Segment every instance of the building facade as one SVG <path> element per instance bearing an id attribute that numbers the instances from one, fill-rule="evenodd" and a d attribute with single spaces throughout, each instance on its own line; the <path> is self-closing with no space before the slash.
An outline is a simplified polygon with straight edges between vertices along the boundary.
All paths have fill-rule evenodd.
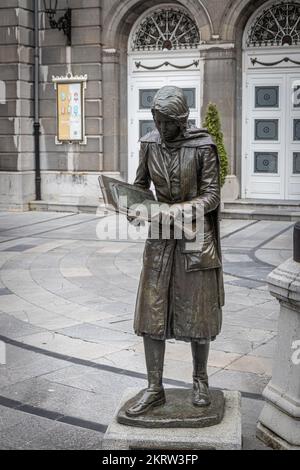
<path id="1" fill-rule="evenodd" d="M 223 198 L 228 200 L 245 199 L 300 200 L 300 0 L 186 0 L 165 2 L 157 0 L 58 0 L 56 18 L 60 17 L 69 6 L 72 12 L 72 41 L 70 47 L 63 32 L 51 28 L 43 1 L 37 1 L 39 44 L 35 42 L 34 0 L 1 0 L 0 9 L 0 209 L 29 209 L 36 198 L 36 158 L 40 161 L 41 201 L 40 206 L 70 208 L 97 206 L 101 197 L 97 179 L 101 172 L 129 181 L 133 180 L 138 161 L 138 138 L 153 127 L 150 109 L 155 90 L 168 83 L 184 88 L 191 110 L 190 121 L 200 127 L 209 101 L 216 103 L 220 112 L 229 162 L 229 174 L 223 190 Z M 85 143 L 57 143 L 57 107 L 53 77 L 63 77 L 68 73 L 77 76 L 88 75 L 85 99 Z M 40 126 L 38 156 L 33 129 L 37 114 Z"/>

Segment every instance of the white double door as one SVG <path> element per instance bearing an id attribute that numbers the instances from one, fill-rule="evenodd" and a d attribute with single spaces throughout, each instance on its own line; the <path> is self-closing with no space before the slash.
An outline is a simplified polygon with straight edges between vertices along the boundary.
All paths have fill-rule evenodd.
<path id="1" fill-rule="evenodd" d="M 189 122 L 200 127 L 200 108 L 201 98 L 200 77 L 199 72 L 186 71 L 182 72 L 176 72 L 163 72 L 149 73 L 145 75 L 136 77 L 129 77 L 128 98 L 128 160 L 128 180 L 131 184 L 134 181 L 139 160 L 139 139 L 144 135 L 156 128 L 152 117 L 151 108 L 155 94 L 162 87 L 168 85 L 177 86 L 183 89 L 190 109 Z"/>
<path id="2" fill-rule="evenodd" d="M 300 87 L 299 74 L 281 71 L 280 73 L 268 72 L 264 73 L 261 71 L 253 74 L 249 73 L 246 79 L 244 101 L 244 118 L 243 141 L 244 150 L 243 167 L 243 197 L 250 198 L 300 200 Z"/>

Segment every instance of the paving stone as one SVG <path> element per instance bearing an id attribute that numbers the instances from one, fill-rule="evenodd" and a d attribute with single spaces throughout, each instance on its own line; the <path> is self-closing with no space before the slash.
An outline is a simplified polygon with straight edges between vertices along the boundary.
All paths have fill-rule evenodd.
<path id="1" fill-rule="evenodd" d="M 272 270 L 272 267 L 268 265 L 256 263 L 254 261 L 244 262 L 228 262 L 227 263 L 225 259 L 224 266 L 224 272 L 240 278 L 248 280 L 257 282 L 260 284 L 265 283 L 268 275 Z M 249 287 L 254 287 L 253 282 Z"/>
<path id="2" fill-rule="evenodd" d="M 17 319 L 10 315 L 4 313 L 0 313 L 0 329 L 1 335 L 6 336 L 10 338 L 16 338 L 27 335 L 43 331 L 43 329 L 25 322 Z"/>
<path id="3" fill-rule="evenodd" d="M 263 400 L 255 400 L 242 397 L 242 424 L 243 446 L 243 450 L 271 450 L 260 441 L 256 437 L 256 427 L 258 419 L 264 404 Z"/>
<path id="4" fill-rule="evenodd" d="M 127 333 L 134 334 L 133 325 L 133 318 L 128 319 L 128 315 L 125 315 L 126 318 L 110 316 L 111 317 L 107 320 L 102 320 L 94 322 L 91 323 L 104 328 L 109 328 L 109 329 Z"/>
<path id="5" fill-rule="evenodd" d="M 240 311 L 231 311 L 226 312 L 226 323 L 233 325 L 252 328 L 254 324 L 256 328 L 263 330 L 272 331 L 277 331 L 277 324 L 279 312 L 279 309 L 275 308 L 270 311 L 268 305 L 265 309 L 263 302 L 261 305 L 240 310 Z"/>
<path id="6" fill-rule="evenodd" d="M 244 228 L 244 230 L 235 234 L 234 233 L 228 237 L 223 241 L 224 246 L 255 247 L 262 243 L 266 240 L 272 237 L 276 237 L 282 230 L 287 229 L 292 225 L 290 222 L 283 222 L 264 221 L 260 221 L 257 223 Z"/>
<path id="7" fill-rule="evenodd" d="M 214 387 L 232 390 L 238 390 L 242 392 L 248 392 L 256 394 L 261 394 L 264 389 L 269 381 L 269 377 L 265 376 L 258 375 L 253 373 L 236 371 L 226 370 L 222 370 L 214 374 L 210 379 L 210 385 Z"/>
<path id="8" fill-rule="evenodd" d="M 228 281 L 227 284 L 229 285 L 233 285 L 243 287 L 247 287 L 253 289 L 255 289 L 265 284 L 263 283 L 265 282 L 248 279 L 242 279 L 240 278 L 232 281 Z"/>
<path id="9" fill-rule="evenodd" d="M 61 217 L 56 217 L 51 220 L 47 220 L 42 223 L 36 224 L 31 224 L 27 226 L 22 226 L 22 237 L 31 237 L 29 236 L 39 235 L 43 233 L 48 232 L 47 237 L 52 238 L 56 238 L 58 237 L 57 233 L 65 230 L 66 235 L 69 231 L 71 232 L 75 224 L 88 224 L 88 221 L 96 217 L 91 215 L 85 214 L 70 214 L 64 215 Z M 20 237 L 20 227 L 15 227 L 1 233 L 7 235 Z M 68 239 L 72 238 L 69 233 Z"/>
<path id="10" fill-rule="evenodd" d="M 34 247 L 34 245 L 30 245 L 21 244 L 13 246 L 12 246 L 5 249 L 5 251 L 18 252 L 23 252 L 29 249 Z"/>
<path id="11" fill-rule="evenodd" d="M 189 343 L 182 342 L 173 340 L 169 340 L 166 345 L 165 362 L 170 360 L 181 361 L 190 363 L 192 360 L 191 347 Z M 209 355 L 209 366 L 213 368 L 221 368 L 225 367 L 233 361 L 241 357 L 239 354 L 229 353 L 222 351 L 211 349 Z M 143 344 L 141 339 L 134 347 L 129 350 L 135 353 L 139 353 L 144 356 L 144 349 Z"/>
<path id="12" fill-rule="evenodd" d="M 0 367 L 0 395 L 40 406 L 42 409 L 101 423 L 108 423 L 123 392 L 129 386 L 146 387 L 146 380 L 134 376 L 146 373 L 142 339 L 133 335 L 133 314 L 144 245 L 143 241 L 100 241 L 97 237 L 97 226 L 100 219 L 88 214 L 35 213 L 13 214 L 0 212 L 1 223 L 0 250 L 0 328 L 2 334 L 39 348 L 90 361 L 109 370 L 103 370 L 80 365 L 7 345 L 7 364 Z M 292 223 L 268 221 L 251 222 L 225 219 L 220 223 L 225 264 L 226 304 L 223 310 L 223 326 L 221 334 L 212 344 L 209 359 L 210 384 L 217 387 L 243 391 L 249 393 L 260 394 L 267 382 L 271 371 L 271 360 L 276 339 L 278 304 L 270 295 L 265 280 L 273 265 L 290 254 Z M 5 435 L 8 414 L 17 410 L 9 410 L 2 422 L 1 448 L 89 448 L 98 448 L 102 435 L 82 428 L 52 421 L 58 431 L 42 430 L 38 436 L 30 435 L 30 442 L 22 440 L 22 432 L 15 429 L 15 440 Z M 189 344 L 171 340 L 167 342 L 164 378 L 191 382 L 192 364 Z M 255 439 L 255 418 L 259 415 L 261 400 L 243 401 L 244 425 L 244 448 L 265 448 Z M 11 418 L 10 429 L 18 425 L 19 417 Z"/>
<path id="13" fill-rule="evenodd" d="M 290 225 L 290 229 L 285 232 L 271 241 L 265 244 L 264 247 L 265 249 L 269 249 L 275 252 L 275 250 L 285 249 L 290 248 L 293 244 L 293 229 L 294 223 L 290 224 L 288 225 Z"/>
<path id="14" fill-rule="evenodd" d="M 222 351 L 215 350 L 211 349 L 210 351 L 209 358 L 208 362 L 209 366 L 217 368 L 224 368 L 226 367 L 234 361 L 238 359 L 240 356 L 239 354 L 229 353 Z"/>
<path id="15" fill-rule="evenodd" d="M 37 437 L 21 447 L 23 450 L 100 450 L 103 434 L 98 432 L 58 422 L 48 431 L 41 434 Z"/>
<path id="16" fill-rule="evenodd" d="M 35 224 L 36 225 L 48 221 L 58 219 L 62 220 L 62 217 L 70 217 L 69 213 L 49 213 L 43 212 L 15 213 L 13 214 L 9 212 L 1 213 L 1 225 L 0 232 L 14 228 L 18 228 Z"/>
<path id="17" fill-rule="evenodd" d="M 131 305 L 127 303 L 121 302 L 116 302 L 113 298 L 112 300 L 106 299 L 106 301 L 95 302 L 93 301 L 88 302 L 88 305 L 92 307 L 97 308 L 97 307 L 102 311 L 108 313 L 113 316 L 119 318 L 119 317 L 124 315 L 125 314 L 131 314 L 133 313 L 133 309 Z"/>
<path id="18" fill-rule="evenodd" d="M 15 426 L 15 425 L 20 423 L 24 420 L 24 416 L 26 418 L 31 416 L 27 415 L 23 412 L 19 410 L 13 408 L 9 408 L 5 406 L 0 405 L 0 432 L 3 430 L 8 429 Z"/>
<path id="19" fill-rule="evenodd" d="M 61 272 L 63 276 L 72 278 L 75 277 L 91 277 L 92 275 L 92 274 L 86 267 L 70 268 L 62 268 L 61 266 Z"/>
<path id="20" fill-rule="evenodd" d="M 275 336 L 275 337 L 264 343 L 253 350 L 251 351 L 250 355 L 264 357 L 268 358 L 272 358 L 274 354 L 274 350 L 276 346 L 277 340 L 277 336 Z"/>
<path id="21" fill-rule="evenodd" d="M 75 338 L 54 332 L 48 332 L 38 333 L 33 335 L 29 335 L 19 339 L 27 344 L 50 351 L 75 357 L 89 360 L 98 358 L 110 352 L 113 352 L 130 346 L 133 342 L 133 340 L 123 338 L 122 342 L 116 341 L 117 342 L 109 341 L 90 342 L 84 339 Z"/>
<path id="22" fill-rule="evenodd" d="M 56 240 L 50 241 L 48 242 L 42 239 L 41 240 L 41 244 L 32 248 L 27 251 L 28 254 L 36 253 L 40 254 L 47 253 L 59 247 L 65 247 L 69 244 L 73 243 L 73 241 L 71 240 Z"/>
<path id="23" fill-rule="evenodd" d="M 0 366 L 1 375 L 0 376 L 0 395 L 3 387 L 18 383 L 30 378 L 35 377 L 69 366 L 69 363 L 62 360 L 50 357 L 29 351 L 24 350 L 7 344 L 6 349 L 6 365 Z"/>
<path id="24" fill-rule="evenodd" d="M 143 346 L 139 343 L 136 347 L 110 354 L 94 361 L 98 363 L 119 368 L 129 371 L 132 371 L 142 373 L 146 375 L 145 357 L 143 352 L 138 352 L 136 350 L 143 351 Z M 163 376 L 165 383 L 167 379 L 170 379 L 183 382 L 190 383 L 192 382 L 192 357 L 187 358 L 182 358 L 181 360 L 177 360 L 171 357 L 166 355 Z M 209 366 L 208 369 L 208 375 L 210 376 L 219 371 L 220 368 Z"/>
<path id="25" fill-rule="evenodd" d="M 226 237 L 237 230 L 239 230 L 246 227 L 252 224 L 247 220 L 223 219 L 221 222 L 220 226 L 221 232 L 221 236 L 222 238 Z"/>
<path id="26" fill-rule="evenodd" d="M 132 385 L 142 388 L 146 387 L 146 381 L 123 375 L 117 375 L 106 371 L 96 370 L 89 372 L 82 366 L 79 374 L 79 365 L 74 369 L 66 369 L 65 373 L 46 376 L 47 378 L 40 378 L 30 379 L 14 385 L 13 387 L 8 387 L 1 389 L 1 396 L 11 397 L 17 392 L 18 400 L 24 403 L 63 415 L 70 416 L 105 425 L 108 424 L 113 414 L 123 392 L 127 387 Z"/>
<path id="27" fill-rule="evenodd" d="M 287 249 L 283 250 L 265 249 L 260 249 L 262 250 L 257 250 L 255 253 L 256 258 L 261 261 L 265 263 L 268 263 L 274 267 L 274 268 L 282 263 L 292 256 L 292 249 L 288 250 Z M 290 245 L 285 245 L 288 246 L 292 246 L 292 242 L 291 241 Z"/>
<path id="28" fill-rule="evenodd" d="M 211 345 L 211 349 L 222 350 L 228 352 L 236 353 L 245 354 L 249 353 L 262 344 L 266 342 L 272 338 L 275 333 L 270 331 L 253 328 L 245 328 L 238 326 L 228 324 L 224 323 L 221 334 L 217 338 Z"/>
<path id="29" fill-rule="evenodd" d="M 228 291 L 226 295 L 227 288 L 225 291 L 226 301 L 225 306 L 222 308 L 224 319 L 227 312 L 235 312 L 235 311 L 239 312 L 246 308 L 248 307 L 246 305 L 238 304 L 233 302 L 234 298 L 233 292 L 232 294 L 231 292 L 229 296 Z"/>
<path id="30" fill-rule="evenodd" d="M 56 331 L 62 328 L 71 327 L 80 324 L 79 320 L 71 319 L 58 315 L 54 315 L 47 319 L 46 319 L 41 318 L 33 323 L 37 326 L 42 326 L 43 330 Z"/>
<path id="31" fill-rule="evenodd" d="M 223 259 L 227 262 L 248 262 L 252 260 L 249 257 L 249 255 L 240 253 L 226 253 L 226 251 L 223 255 Z"/>
<path id="32" fill-rule="evenodd" d="M 132 382 L 136 384 L 142 388 L 146 386 L 146 378 L 136 378 L 133 373 L 122 373 L 122 368 L 110 361 L 108 361 L 109 370 L 103 370 L 97 368 L 78 365 L 72 365 L 64 370 L 51 372 L 44 376 L 48 381 L 72 387 L 77 389 L 94 393 L 104 393 L 106 397 L 114 400 L 113 396 L 115 393 L 119 393 L 119 388 L 125 388 Z M 96 361 L 94 361 L 96 367 Z M 117 367 L 117 372 L 115 369 Z"/>
<path id="33" fill-rule="evenodd" d="M 136 336 L 133 334 L 125 333 L 107 328 L 102 328 L 93 324 L 86 323 L 82 323 L 82 324 L 71 327 L 58 330 L 58 333 L 75 338 L 79 338 L 85 341 L 89 341 L 94 343 L 98 343 L 102 345 L 115 344 L 119 344 L 120 348 L 118 349 L 122 349 L 136 343 Z"/>
<path id="34" fill-rule="evenodd" d="M 22 321 L 41 328 L 44 330 L 50 330 L 54 328 L 57 321 L 58 328 L 74 325 L 79 323 L 78 321 L 49 311 L 35 306 L 33 306 L 17 311 L 13 311 L 8 314 L 12 317 L 18 319 Z"/>
<path id="35" fill-rule="evenodd" d="M 94 361 L 99 364 L 103 364 L 112 367 L 124 369 L 130 371 L 146 374 L 146 370 L 145 357 L 144 353 L 137 351 L 135 346 L 114 353 L 108 354 Z M 164 370 L 164 376 L 165 374 L 165 368 Z"/>
<path id="36" fill-rule="evenodd" d="M 8 295 L 4 295 L 0 296 L 0 311 L 7 313 L 13 312 L 14 311 L 30 309 L 33 305 L 31 304 L 25 300 L 14 294 L 10 294 Z"/>
<path id="37" fill-rule="evenodd" d="M 13 292 L 9 290 L 11 289 L 4 288 L 0 288 L 0 296 L 5 295 L 13 294 L 11 293 Z"/>
<path id="38" fill-rule="evenodd" d="M 3 431 L 0 432 L 0 449 L 3 450 L 20 450 L 26 441 L 23 434 L 21 433 L 20 432 L 18 426 L 14 426 L 14 427 L 7 430 Z M 30 437 L 35 437 L 35 435 Z"/>
<path id="39" fill-rule="evenodd" d="M 21 421 L 14 425 L 15 426 L 10 426 L 4 430 L 0 431 L 0 449 L 4 446 L 9 446 L 9 448 L 17 449 L 21 449 L 30 441 L 36 438 L 39 438 L 40 435 L 46 431 L 53 430 L 55 423 L 51 420 L 37 416 L 32 415 L 25 413 L 19 412 L 24 415 Z"/>
<path id="40" fill-rule="evenodd" d="M 225 367 L 228 370 L 234 370 L 246 372 L 249 372 L 260 375 L 265 375 L 269 377 L 272 375 L 272 360 L 268 358 L 257 356 L 253 356 L 247 355 L 243 356 Z"/>

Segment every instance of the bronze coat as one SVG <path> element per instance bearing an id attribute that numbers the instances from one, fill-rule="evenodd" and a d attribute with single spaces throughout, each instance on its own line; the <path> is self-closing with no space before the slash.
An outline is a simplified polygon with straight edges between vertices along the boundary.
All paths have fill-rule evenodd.
<path id="1" fill-rule="evenodd" d="M 186 251 L 185 240 L 147 239 L 143 256 L 143 265 L 136 302 L 134 328 L 137 335 L 149 335 L 158 339 L 174 338 L 187 341 L 194 339 L 213 339 L 220 332 L 222 321 L 222 312 L 221 308 L 224 304 L 224 292 L 219 220 L 220 208 L 219 160 L 216 148 L 209 135 L 199 131 L 176 144 L 179 157 L 179 193 L 174 200 L 169 177 L 162 153 L 165 151 L 158 132 L 154 131 L 141 139 L 140 160 L 134 184 L 140 187 L 148 189 L 153 181 L 156 191 L 157 199 L 162 202 L 173 203 L 190 201 L 191 205 L 204 204 L 205 222 L 205 241 L 201 251 Z"/>

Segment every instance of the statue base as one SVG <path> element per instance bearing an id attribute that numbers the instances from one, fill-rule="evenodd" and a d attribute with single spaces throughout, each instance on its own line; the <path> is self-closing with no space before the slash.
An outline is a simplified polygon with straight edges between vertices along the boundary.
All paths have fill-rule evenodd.
<path id="1" fill-rule="evenodd" d="M 241 397 L 240 392 L 230 391 L 219 392 L 216 396 L 218 400 L 222 400 L 221 396 L 224 396 L 224 402 L 223 417 L 218 424 L 203 426 L 205 410 L 212 421 L 214 406 L 214 399 L 209 407 L 201 408 L 193 406 L 190 400 L 190 391 L 185 389 L 166 389 L 167 395 L 167 404 L 150 411 L 146 414 L 133 419 L 145 420 L 151 411 L 152 421 L 154 413 L 162 413 L 162 408 L 172 407 L 174 414 L 176 406 L 169 401 L 182 395 L 187 399 L 180 403 L 180 411 L 176 413 L 177 425 L 167 426 L 160 421 L 159 425 L 149 427 L 141 424 L 121 424 L 118 420 L 124 413 L 125 408 L 131 400 L 135 399 L 139 389 L 127 389 L 117 410 L 104 436 L 102 446 L 102 450 L 149 450 L 153 449 L 158 450 L 240 450 L 242 445 L 241 416 Z M 191 409 L 195 412 L 194 418 L 200 420 L 202 415 L 202 426 L 195 426 L 195 421 L 191 419 Z M 188 417 L 189 428 L 184 422 L 184 414 Z M 175 419 L 165 415 L 165 421 Z M 133 420 L 126 416 L 126 420 Z"/>
<path id="2" fill-rule="evenodd" d="M 225 400 L 223 392 L 219 390 L 210 390 L 211 400 L 211 404 L 206 407 L 198 407 L 193 405 L 192 400 L 192 391 L 188 389 L 172 389 L 165 389 L 166 397 L 166 402 L 164 405 L 152 408 L 144 414 L 134 417 L 127 416 L 126 411 L 142 395 L 143 391 L 140 391 L 137 395 L 126 402 L 120 410 L 117 417 L 117 421 L 121 424 L 131 426 L 153 428 L 180 428 L 207 427 L 219 424 L 223 420 Z"/>
<path id="3" fill-rule="evenodd" d="M 300 450 L 300 446 L 290 444 L 279 436 L 277 435 L 267 428 L 260 422 L 258 422 L 256 436 L 259 439 L 265 444 L 275 450 Z"/>

